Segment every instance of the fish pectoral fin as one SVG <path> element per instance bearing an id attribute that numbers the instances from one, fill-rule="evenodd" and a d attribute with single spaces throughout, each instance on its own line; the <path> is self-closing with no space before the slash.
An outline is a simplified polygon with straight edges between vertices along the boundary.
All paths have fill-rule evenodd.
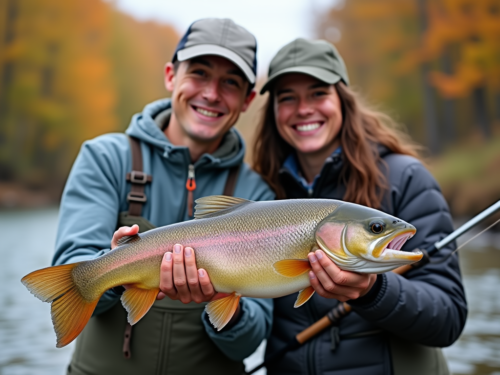
<path id="1" fill-rule="evenodd" d="M 301 306 L 305 303 L 312 297 L 315 292 L 315 291 L 312 286 L 309 286 L 299 292 L 297 299 L 294 305 L 294 308 L 297 308 Z"/>
<path id="2" fill-rule="evenodd" d="M 117 240 L 117 245 L 119 246 L 123 245 L 127 243 L 135 242 L 139 240 L 140 240 L 140 236 L 136 234 L 137 235 L 128 236 L 124 236 Z"/>
<path id="3" fill-rule="evenodd" d="M 196 220 L 197 219 L 219 216 L 225 214 L 231 210 L 244 204 L 253 203 L 253 201 L 248 200 L 241 198 L 234 197 L 221 195 L 214 195 L 200 198 L 195 201 L 196 203 L 194 216 Z"/>
<path id="4" fill-rule="evenodd" d="M 290 277 L 296 277 L 301 275 L 311 270 L 310 262 L 306 258 L 305 260 L 301 259 L 285 259 L 287 260 L 282 260 L 275 263 L 272 265 L 277 273 L 283 276 Z"/>
<path id="5" fill-rule="evenodd" d="M 235 292 L 234 292 L 228 296 L 211 302 L 207 304 L 206 309 L 210 321 L 217 330 L 219 331 L 230 321 L 234 314 L 238 306 L 241 295 Z"/>
<path id="6" fill-rule="evenodd" d="M 122 303 L 128 314 L 128 318 L 127 319 L 131 326 L 139 321 L 149 310 L 155 301 L 157 296 L 159 292 L 159 288 L 153 289 L 143 289 L 133 286 L 127 289 L 126 289 L 121 298 Z"/>

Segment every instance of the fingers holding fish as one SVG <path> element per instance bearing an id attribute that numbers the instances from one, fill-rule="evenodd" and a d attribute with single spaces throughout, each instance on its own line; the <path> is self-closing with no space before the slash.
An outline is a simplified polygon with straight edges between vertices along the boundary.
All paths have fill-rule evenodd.
<path id="1" fill-rule="evenodd" d="M 192 301 L 189 288 L 187 282 L 184 260 L 184 250 L 183 246 L 179 244 L 175 244 L 173 254 L 173 285 L 177 292 L 178 299 L 182 302 L 187 304 Z"/>
<path id="2" fill-rule="evenodd" d="M 376 279 L 376 275 L 372 274 L 363 274 L 342 270 L 320 250 L 313 253 L 309 253 L 308 257 L 311 265 L 312 270 L 310 273 L 310 278 L 311 284 L 318 294 L 326 298 L 334 298 L 340 301 L 344 302 L 352 299 L 356 299 L 366 294 L 372 287 Z"/>
<path id="3" fill-rule="evenodd" d="M 126 236 L 132 236 L 137 234 L 139 230 L 139 225 L 135 224 L 131 227 L 125 226 L 121 227 L 117 230 L 114 232 L 111 243 L 111 249 L 118 247 L 118 241 L 122 238 Z"/>
<path id="4" fill-rule="evenodd" d="M 212 300 L 215 294 L 215 291 L 212 284 L 207 272 L 203 269 L 199 269 L 198 272 L 199 282 L 202 292 L 206 299 L 205 300 L 205 301 Z"/>
<path id="5" fill-rule="evenodd" d="M 185 268 L 188 286 L 190 293 L 190 297 L 194 302 L 199 303 L 203 302 L 204 300 L 198 276 L 198 268 L 197 270 L 195 255 L 193 249 L 187 246 L 184 250 L 184 254 Z"/>
<path id="6" fill-rule="evenodd" d="M 157 299 L 162 299 L 166 296 L 174 300 L 179 300 L 177 290 L 174 285 L 173 270 L 173 254 L 170 252 L 165 252 L 160 268 L 160 291 L 158 295 Z"/>

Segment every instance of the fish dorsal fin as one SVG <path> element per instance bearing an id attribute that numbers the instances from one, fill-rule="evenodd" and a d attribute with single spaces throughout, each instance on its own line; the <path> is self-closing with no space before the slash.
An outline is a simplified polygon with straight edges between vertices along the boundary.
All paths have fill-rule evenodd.
<path id="1" fill-rule="evenodd" d="M 240 206 L 244 204 L 252 203 L 253 201 L 248 200 L 241 198 L 234 197 L 221 195 L 216 195 L 212 196 L 209 196 L 197 199 L 196 202 L 194 217 L 198 219 L 219 216 L 227 213 Z"/>
<path id="2" fill-rule="evenodd" d="M 139 321 L 149 310 L 155 301 L 160 289 L 143 289 L 133 286 L 129 287 L 131 288 L 126 289 L 121 298 L 122 303 L 128 314 L 128 321 L 132 326 Z"/>
<path id="3" fill-rule="evenodd" d="M 120 246 L 129 243 L 134 242 L 140 240 L 140 236 L 136 234 L 137 235 L 127 236 L 122 237 L 117 241 L 117 245 Z"/>

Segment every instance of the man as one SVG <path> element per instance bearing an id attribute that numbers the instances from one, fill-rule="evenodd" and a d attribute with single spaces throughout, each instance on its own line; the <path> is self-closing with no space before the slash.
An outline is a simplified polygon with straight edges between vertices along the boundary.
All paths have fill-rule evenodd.
<path id="1" fill-rule="evenodd" d="M 172 94 L 171 100 L 163 99 L 147 105 L 141 114 L 135 115 L 126 133 L 132 140 L 123 134 L 108 134 L 84 143 L 72 169 L 63 194 L 55 254 L 53 264 L 63 264 L 96 258 L 109 250 L 109 242 L 116 228 L 138 223 L 141 231 L 190 219 L 193 215 L 193 200 L 203 196 L 221 194 L 227 189 L 231 179 L 235 181 L 234 195 L 251 200 L 270 200 L 275 196 L 260 177 L 243 164 L 244 148 L 242 139 L 233 127 L 240 113 L 247 109 L 254 97 L 256 40 L 252 34 L 229 19 L 203 19 L 192 24 L 178 45 L 172 60 L 165 68 L 165 86 Z M 175 278 L 176 286 L 161 285 L 160 299 L 166 294 L 171 297 L 158 300 L 144 318 L 132 328 L 126 324 L 126 313 L 119 301 L 121 291 L 116 288 L 105 293 L 86 327 L 77 340 L 76 348 L 67 372 L 71 374 L 226 374 L 240 374 L 243 368 L 241 360 L 259 345 L 259 338 L 270 333 L 271 301 L 243 298 L 237 315 L 225 330 L 216 333 L 202 314 L 204 304 L 182 302 L 211 300 L 215 295 L 206 273 L 191 275 L 190 270 L 197 270 L 192 249 L 175 246 L 163 259 L 161 275 L 162 283 L 174 280 L 172 272 L 184 277 L 184 286 Z M 218 349 L 227 345 L 242 346 L 239 358 L 229 359 Z M 119 229 L 118 235 L 137 233 L 138 226 Z M 171 263 L 183 264 L 184 256 L 186 260 L 186 272 Z"/>

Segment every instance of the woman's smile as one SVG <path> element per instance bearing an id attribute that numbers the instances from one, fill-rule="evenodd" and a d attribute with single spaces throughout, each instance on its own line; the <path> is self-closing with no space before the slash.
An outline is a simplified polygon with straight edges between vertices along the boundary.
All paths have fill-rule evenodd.
<path id="1" fill-rule="evenodd" d="M 301 136 L 311 136 L 316 134 L 321 128 L 325 123 L 324 121 L 312 121 L 308 122 L 305 122 L 292 125 L 292 128 Z"/>

